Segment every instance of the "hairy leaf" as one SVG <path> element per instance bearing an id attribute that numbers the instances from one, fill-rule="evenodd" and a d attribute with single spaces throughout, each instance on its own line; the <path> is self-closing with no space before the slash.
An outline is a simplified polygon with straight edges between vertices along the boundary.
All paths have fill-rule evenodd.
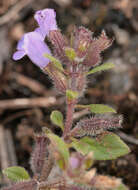
<path id="1" fill-rule="evenodd" d="M 57 150 L 61 156 L 64 160 L 64 164 L 66 165 L 68 161 L 69 157 L 69 151 L 67 146 L 63 140 L 61 138 L 54 134 L 51 133 L 47 134 L 47 135 L 51 141 L 51 142 L 53 145 L 56 151 Z M 61 166 L 61 160 L 59 161 L 60 163 Z"/>
<path id="2" fill-rule="evenodd" d="M 63 130 L 64 128 L 63 120 L 63 116 L 61 112 L 56 110 L 51 113 L 50 118 L 53 123 L 54 124 L 58 126 Z"/>
<path id="3" fill-rule="evenodd" d="M 87 106 L 89 107 L 91 112 L 101 114 L 109 112 L 113 112 L 116 113 L 116 111 L 112 108 L 106 105 L 98 104 L 91 104 Z"/>
<path id="4" fill-rule="evenodd" d="M 55 67 L 62 71 L 64 71 L 63 67 L 60 61 L 54 57 L 46 53 L 45 52 L 44 57 L 48 58 L 51 62 L 55 64 Z"/>
<path id="5" fill-rule="evenodd" d="M 87 71 L 87 75 L 95 73 L 101 71 L 107 70 L 113 68 L 115 65 L 112 63 L 107 63 L 103 64 L 94 68 L 88 72 Z"/>
<path id="6" fill-rule="evenodd" d="M 108 112 L 112 112 L 116 113 L 116 111 L 112 108 L 106 105 L 100 104 L 95 104 L 83 105 L 79 105 L 79 104 L 75 106 L 78 108 L 89 108 L 91 112 L 99 114 L 107 113 Z"/>
<path id="7" fill-rule="evenodd" d="M 76 140 L 73 141 L 72 145 L 76 150 L 80 152 L 84 155 L 88 154 L 89 152 L 93 152 L 94 159 L 97 160 L 108 160 L 115 159 L 119 157 L 129 153 L 130 152 L 129 148 L 117 135 L 113 134 L 109 133 L 111 134 L 106 134 L 102 136 L 103 137 L 98 140 L 93 138 L 85 137 L 78 141 Z"/>
<path id="8" fill-rule="evenodd" d="M 13 167 L 9 167 L 3 170 L 3 174 L 7 176 L 10 180 L 15 181 L 19 181 L 26 180 L 30 179 L 30 177 L 27 171 L 22 167 L 16 166 L 11 166 Z"/>

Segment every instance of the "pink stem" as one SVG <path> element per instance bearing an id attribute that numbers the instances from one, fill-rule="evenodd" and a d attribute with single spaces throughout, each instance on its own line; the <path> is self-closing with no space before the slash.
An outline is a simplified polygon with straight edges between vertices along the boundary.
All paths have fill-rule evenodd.
<path id="1" fill-rule="evenodd" d="M 73 102 L 67 103 L 67 114 L 65 123 L 65 127 L 63 135 L 63 137 L 66 137 L 69 133 L 71 129 L 73 121 L 73 116 L 75 104 L 74 100 Z"/>
<path id="2" fill-rule="evenodd" d="M 68 138 L 68 134 L 69 134 L 72 127 L 73 121 L 73 117 L 76 101 L 77 103 L 77 99 L 75 99 L 71 101 L 66 100 L 68 101 L 66 101 L 67 107 L 67 114 L 66 118 L 64 131 L 63 134 L 64 139 L 67 139 Z M 76 85 L 77 87 L 76 81 L 77 83 L 76 79 L 76 75 L 75 74 L 76 70 L 76 66 L 74 64 L 74 67 L 73 65 L 70 73 L 70 77 L 71 81 L 70 86 L 69 88 L 73 91 L 76 91 Z"/>

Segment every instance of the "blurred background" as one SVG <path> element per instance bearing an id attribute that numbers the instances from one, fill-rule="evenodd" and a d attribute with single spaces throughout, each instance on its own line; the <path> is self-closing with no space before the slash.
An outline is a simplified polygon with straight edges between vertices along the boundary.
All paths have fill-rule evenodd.
<path id="1" fill-rule="evenodd" d="M 57 134 L 62 133 L 50 123 L 49 116 L 52 110 L 57 109 L 65 113 L 64 99 L 61 95 L 57 94 L 50 79 L 43 73 L 26 57 L 16 63 L 12 59 L 12 55 L 16 48 L 16 44 L 23 34 L 32 30 L 37 26 L 33 16 L 36 10 L 47 8 L 55 8 L 57 15 L 57 19 L 58 25 L 62 32 L 68 37 L 73 30 L 74 25 L 87 27 L 93 32 L 95 37 L 104 29 L 109 37 L 115 39 L 112 47 L 107 50 L 102 54 L 103 58 L 103 62 L 111 62 L 116 65 L 115 69 L 90 76 L 88 80 L 88 89 L 83 97 L 80 101 L 85 104 L 96 103 L 101 103 L 110 105 L 117 110 L 118 113 L 124 116 L 123 128 L 117 132 L 120 136 L 129 146 L 131 150 L 130 154 L 116 160 L 95 162 L 95 166 L 99 173 L 118 177 L 123 179 L 123 182 L 130 187 L 130 190 L 138 190 L 138 0 L 49 0 L 0 0 L 0 185 L 9 182 L 2 179 L 1 170 L 12 165 L 21 165 L 30 171 L 29 163 L 29 159 L 33 143 L 33 130 L 40 131 L 43 126 L 51 127 Z M 76 118 L 84 117 L 85 112 L 79 112 Z"/>

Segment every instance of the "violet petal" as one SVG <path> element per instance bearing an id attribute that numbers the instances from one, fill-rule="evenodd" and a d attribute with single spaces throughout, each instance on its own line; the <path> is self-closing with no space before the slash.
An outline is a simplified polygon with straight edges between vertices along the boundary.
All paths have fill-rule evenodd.
<path id="1" fill-rule="evenodd" d="M 17 45 L 17 50 L 24 50 L 24 39 L 25 35 L 23 35 L 21 39 L 19 41 Z"/>
<path id="2" fill-rule="evenodd" d="M 25 41 L 25 49 L 29 58 L 33 61 L 32 62 L 41 68 L 42 68 L 46 67 L 49 62 L 50 62 L 49 59 L 44 57 L 44 53 L 51 54 L 50 50 L 46 44 L 44 43 L 43 38 L 44 37 L 40 36 L 37 32 L 31 32 L 27 34 L 26 33 L 25 39 L 26 43 Z"/>
<path id="3" fill-rule="evenodd" d="M 74 169 L 78 168 L 79 164 L 79 160 L 78 159 L 74 157 L 70 157 L 70 158 L 69 162 L 72 169 Z"/>
<path id="4" fill-rule="evenodd" d="M 45 38 L 48 34 L 49 36 L 49 32 L 52 30 L 57 30 L 56 15 L 55 11 L 52 9 L 43 9 L 45 10 L 41 10 L 36 12 L 34 17 L 38 24 L 40 28 L 40 30 L 37 29 L 40 34 L 44 35 Z"/>
<path id="5" fill-rule="evenodd" d="M 17 48 L 18 52 L 17 50 L 13 55 L 13 59 L 16 60 L 18 60 L 22 58 L 24 55 L 28 55 L 28 56 L 31 60 L 31 61 L 42 69 L 47 66 L 48 63 L 50 62 L 49 59 L 44 57 L 45 52 L 46 53 L 51 55 L 51 54 L 50 50 L 46 44 L 45 45 L 44 38 L 39 33 L 34 31 L 35 32 L 30 32 L 25 34 L 18 43 Z"/>
<path id="6" fill-rule="evenodd" d="M 18 60 L 25 56 L 26 55 L 25 51 L 21 50 L 16 51 L 13 55 L 13 59 L 15 60 Z"/>
<path id="7" fill-rule="evenodd" d="M 35 32 L 37 32 L 43 37 L 43 41 L 45 39 L 45 35 L 44 31 L 39 28 L 41 27 L 39 27 L 35 29 Z"/>

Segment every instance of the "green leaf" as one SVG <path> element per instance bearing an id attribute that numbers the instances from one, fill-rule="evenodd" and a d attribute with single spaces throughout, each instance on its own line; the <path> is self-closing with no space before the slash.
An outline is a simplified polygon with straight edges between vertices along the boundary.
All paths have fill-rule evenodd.
<path id="1" fill-rule="evenodd" d="M 63 120 L 63 116 L 61 112 L 56 110 L 51 113 L 50 118 L 53 123 L 54 124 L 58 126 L 63 130 L 64 128 Z"/>
<path id="2" fill-rule="evenodd" d="M 104 134 L 103 137 L 98 140 L 94 138 L 86 137 L 85 137 L 78 141 L 76 140 L 73 141 L 72 145 L 76 150 L 80 152 L 84 155 L 88 154 L 89 152 L 93 152 L 93 156 L 95 160 L 108 160 L 115 159 L 119 157 L 129 153 L 130 152 L 129 147 L 116 135 L 111 133 L 109 134 Z"/>
<path id="3" fill-rule="evenodd" d="M 65 47 L 65 53 L 68 58 L 72 61 L 75 59 L 76 55 L 76 53 L 73 48 L 71 48 L 67 47 L 66 49 Z"/>
<path id="4" fill-rule="evenodd" d="M 64 71 L 64 69 L 60 61 L 58 60 L 54 57 L 46 53 L 45 52 L 44 57 L 48 58 L 51 62 L 55 64 L 55 65 L 59 70 Z"/>
<path id="5" fill-rule="evenodd" d="M 66 90 L 66 96 L 69 101 L 73 100 L 77 98 L 78 98 L 78 92 L 70 90 Z"/>
<path id="6" fill-rule="evenodd" d="M 56 150 L 60 153 L 61 157 L 63 157 L 64 161 L 64 167 L 67 165 L 69 157 L 69 151 L 67 145 L 62 139 L 63 138 L 61 138 L 56 135 L 52 133 L 50 134 L 51 133 L 47 134 L 47 135 L 51 141 L 51 142 L 54 146 Z"/>
<path id="7" fill-rule="evenodd" d="M 9 167 L 3 170 L 3 174 L 5 175 L 11 180 L 15 182 L 20 181 L 26 180 L 30 179 L 30 177 L 27 171 L 22 167 L 16 166 L 11 166 L 13 167 Z"/>
<path id="8" fill-rule="evenodd" d="M 91 112 L 101 114 L 109 112 L 113 112 L 116 113 L 116 111 L 112 108 L 106 105 L 98 104 L 83 105 L 81 105 L 77 104 L 76 107 L 77 108 L 89 108 Z"/>
<path id="9" fill-rule="evenodd" d="M 116 113 L 116 111 L 112 108 L 108 106 L 100 104 L 92 104 L 88 105 L 88 106 L 91 112 L 101 114 L 109 112 L 113 112 Z"/>
<path id="10" fill-rule="evenodd" d="M 113 68 L 115 65 L 112 63 L 107 63 L 103 64 L 94 68 L 85 74 L 87 74 L 87 75 L 95 73 L 101 71 L 107 70 Z"/>

